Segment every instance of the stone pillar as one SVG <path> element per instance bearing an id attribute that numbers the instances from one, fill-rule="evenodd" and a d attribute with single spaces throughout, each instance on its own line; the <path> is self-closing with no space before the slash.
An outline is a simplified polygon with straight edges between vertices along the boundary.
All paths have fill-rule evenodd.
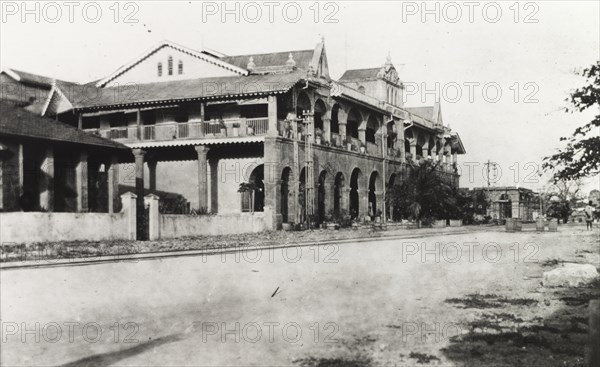
<path id="1" fill-rule="evenodd" d="M 149 225 L 149 240 L 158 240 L 160 237 L 160 225 L 159 202 L 159 197 L 151 193 L 144 198 L 145 205 L 149 207 L 149 217 L 148 221 Z"/>
<path id="2" fill-rule="evenodd" d="M 410 152 L 412 156 L 413 161 L 416 161 L 417 151 L 417 144 L 416 139 L 412 139 L 410 142 Z"/>
<path id="3" fill-rule="evenodd" d="M 40 172 L 39 189 L 40 197 L 39 199 L 40 207 L 49 211 L 54 210 L 54 177 L 55 173 L 54 156 L 54 151 L 52 147 L 47 147 L 44 152 L 44 155 L 41 163 Z"/>
<path id="4" fill-rule="evenodd" d="M 280 229 L 282 221 L 281 208 L 280 204 L 281 202 L 281 193 L 280 191 L 281 183 L 280 179 L 275 181 L 264 181 L 264 201 L 265 219 L 269 225 L 269 229 Z M 289 212 L 288 215 L 289 218 Z"/>
<path id="5" fill-rule="evenodd" d="M 325 193 L 325 216 L 328 216 L 331 211 L 332 213 L 334 209 L 335 191 L 335 181 L 332 179 L 327 179 L 324 181 L 325 189 L 324 187 Z"/>
<path id="6" fill-rule="evenodd" d="M 453 155 L 453 162 L 451 163 L 458 165 L 457 154 L 457 152 L 454 152 Z"/>
<path id="7" fill-rule="evenodd" d="M 331 123 L 330 112 L 328 112 L 323 118 L 323 133 L 322 137 L 323 141 L 326 141 L 331 143 Z"/>
<path id="8" fill-rule="evenodd" d="M 343 186 L 340 190 L 340 196 L 341 194 L 340 201 L 340 211 L 346 210 L 350 215 L 350 200 L 349 195 L 351 191 L 350 187 L 346 186 Z"/>
<path id="9" fill-rule="evenodd" d="M 362 128 L 359 128 L 358 131 L 358 135 L 360 142 L 366 146 L 366 129 Z"/>
<path id="10" fill-rule="evenodd" d="M 119 175 L 119 169 L 118 158 L 115 156 L 113 156 L 110 161 L 107 165 L 108 168 L 107 172 L 108 180 L 107 185 L 108 213 L 115 213 L 115 208 L 116 200 L 118 199 Z"/>
<path id="11" fill-rule="evenodd" d="M 76 179 L 77 201 L 77 208 L 78 212 L 86 212 L 88 209 L 88 159 L 87 152 L 82 151 L 79 157 L 79 161 L 76 168 Z"/>
<path id="12" fill-rule="evenodd" d="M 359 205 L 359 217 L 362 221 L 365 217 L 367 217 L 369 213 L 369 194 L 368 196 L 369 191 L 367 190 L 362 189 L 358 189 Z"/>
<path id="13" fill-rule="evenodd" d="M 137 234 L 136 238 L 139 240 L 143 239 L 144 233 L 142 215 L 145 209 L 144 206 L 144 155 L 147 153 L 143 150 L 139 149 L 134 149 L 133 152 L 135 160 L 135 173 L 136 177 L 135 179 L 136 205 L 136 211 L 140 217 L 137 220 Z"/>
<path id="14" fill-rule="evenodd" d="M 148 160 L 147 165 L 148 165 L 149 173 L 149 189 L 152 193 L 156 191 L 156 174 L 157 164 L 158 162 L 156 160 L 152 159 L 153 160 Z"/>
<path id="15" fill-rule="evenodd" d="M 130 240 L 137 240 L 137 214 L 136 206 L 137 196 L 130 192 L 125 192 L 121 197 L 122 212 L 125 216 L 125 220 L 127 221 L 128 232 L 126 237 Z"/>
<path id="16" fill-rule="evenodd" d="M 277 136 L 279 135 L 277 123 L 277 99 L 275 95 L 268 95 L 268 127 L 267 136 Z"/>
<path id="17" fill-rule="evenodd" d="M 386 205 L 384 201 L 383 200 L 383 192 L 381 191 L 377 191 L 375 192 L 376 202 L 376 207 L 374 213 L 375 216 L 377 216 L 377 211 L 381 211 L 382 213 L 382 220 L 383 218 L 383 213 L 386 207 Z"/>
<path id="18" fill-rule="evenodd" d="M 208 196 L 207 173 L 207 155 L 209 148 L 203 145 L 199 145 L 195 147 L 198 157 L 198 198 L 199 208 L 208 208 Z"/>
<path id="19" fill-rule="evenodd" d="M 422 147 L 423 157 L 425 159 L 429 157 L 429 145 L 427 141 Z"/>
<path id="20" fill-rule="evenodd" d="M 437 152 L 438 157 L 438 161 L 440 165 L 443 163 L 443 158 L 444 150 L 443 139 L 441 142 L 440 148 Z"/>

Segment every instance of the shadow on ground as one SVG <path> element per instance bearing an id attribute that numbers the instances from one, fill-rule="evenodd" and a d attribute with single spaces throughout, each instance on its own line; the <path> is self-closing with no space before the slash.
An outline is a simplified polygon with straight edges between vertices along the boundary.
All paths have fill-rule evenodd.
<path id="1" fill-rule="evenodd" d="M 545 298 L 540 306 L 536 300 L 522 299 L 508 299 L 490 295 L 468 295 L 461 299 L 450 299 L 445 301 L 457 307 L 485 310 L 480 318 L 468 324 L 468 332 L 450 338 L 450 345 L 442 350 L 447 359 L 465 366 L 481 366 L 485 365 L 504 366 L 585 366 L 586 345 L 588 338 L 588 305 L 590 300 L 600 299 L 600 281 L 588 288 L 566 288 L 546 289 Z M 530 319 L 525 319 L 516 315 L 521 313 L 519 308 L 532 307 L 535 312 L 535 307 L 543 307 L 555 302 L 557 306 L 555 311 L 545 318 L 537 316 Z"/>
<path id="2" fill-rule="evenodd" d="M 119 361 L 142 353 L 158 346 L 180 340 L 181 335 L 177 334 L 162 337 L 143 343 L 137 344 L 133 347 L 126 349 L 113 352 L 99 354 L 84 358 L 63 365 L 60 367 L 85 367 L 106 366 L 111 365 Z"/>

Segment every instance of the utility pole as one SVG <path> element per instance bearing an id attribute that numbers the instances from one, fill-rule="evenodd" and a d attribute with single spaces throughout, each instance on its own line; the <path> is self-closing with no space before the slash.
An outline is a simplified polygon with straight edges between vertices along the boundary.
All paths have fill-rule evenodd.
<path id="1" fill-rule="evenodd" d="M 486 166 L 487 173 L 486 175 L 487 185 L 487 198 L 491 203 L 490 188 L 491 185 L 490 180 L 490 168 L 492 168 L 495 172 L 496 170 L 496 162 L 491 162 L 488 158 L 488 161 L 483 165 Z M 492 211 L 493 210 L 490 210 L 490 215 Z"/>
<path id="2" fill-rule="evenodd" d="M 306 136 L 305 145 L 305 205 L 307 229 L 310 229 L 311 223 L 311 217 L 313 217 L 314 211 L 314 170 L 313 163 L 312 130 L 312 126 L 314 118 L 314 112 L 305 110 L 303 113 L 303 118 L 302 122 L 304 126 L 304 131 Z"/>

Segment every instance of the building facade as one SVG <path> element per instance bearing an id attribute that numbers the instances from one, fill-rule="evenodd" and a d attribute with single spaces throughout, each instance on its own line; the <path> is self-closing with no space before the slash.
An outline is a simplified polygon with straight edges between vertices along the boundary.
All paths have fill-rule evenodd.
<path id="1" fill-rule="evenodd" d="M 167 41 L 159 44 L 101 80 L 83 85 L 54 80 L 40 113 L 60 120 L 88 133 L 119 142 L 132 149 L 129 158 L 120 163 L 119 176 L 121 184 L 135 184 L 139 208 L 143 207 L 144 188 L 153 192 L 173 191 L 182 194 L 196 211 L 222 215 L 252 215 L 260 211 L 271 229 L 280 229 L 283 223 L 300 223 L 311 217 L 314 222 L 322 222 L 330 216 L 346 213 L 358 220 L 368 220 L 385 211 L 385 188 L 400 183 L 407 171 L 407 166 L 428 159 L 440 162 L 440 175 L 458 186 L 457 156 L 466 153 L 460 137 L 443 123 L 440 105 L 407 109 L 403 105 L 403 85 L 390 58 L 380 67 L 346 71 L 338 81 L 330 77 L 324 40 L 313 49 L 263 54 L 230 56 L 207 50 L 196 51 Z M 10 69 L 4 76 L 16 84 L 20 72 Z M 22 93 L 17 87 L 12 93 Z"/>

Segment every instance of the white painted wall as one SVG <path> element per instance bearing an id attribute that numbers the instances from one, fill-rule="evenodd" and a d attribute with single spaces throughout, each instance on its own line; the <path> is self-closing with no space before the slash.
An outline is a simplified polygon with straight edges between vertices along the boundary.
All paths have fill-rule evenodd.
<path id="1" fill-rule="evenodd" d="M 204 215 L 200 216 L 180 215 L 160 215 L 160 239 L 205 235 L 216 235 L 263 232 L 268 229 L 265 220 L 265 213 L 245 213 L 229 215 Z"/>
<path id="2" fill-rule="evenodd" d="M 113 80 L 106 85 L 108 87 L 118 85 L 123 85 L 129 83 L 144 83 L 179 80 L 213 77 L 240 75 L 231 71 L 206 61 L 167 46 L 165 46 L 123 74 Z M 173 75 L 168 76 L 168 57 L 173 56 Z M 157 64 L 162 61 L 163 69 L 162 78 L 157 75 Z M 183 60 L 184 70 L 182 75 L 178 75 L 178 61 Z"/>
<path id="3" fill-rule="evenodd" d="M 218 210 L 219 214 L 224 214 L 241 213 L 241 194 L 237 192 L 241 182 L 248 182 L 253 169 L 265 161 L 261 158 L 236 158 L 234 159 L 220 159 L 218 167 Z"/>
<path id="4" fill-rule="evenodd" d="M 125 213 L 110 214 L 102 213 L 55 213 L 33 212 L 8 212 L 0 214 L 0 244 L 19 243 L 49 242 L 58 241 L 75 241 L 79 240 L 94 241 L 118 239 L 129 239 L 129 224 Z"/>

